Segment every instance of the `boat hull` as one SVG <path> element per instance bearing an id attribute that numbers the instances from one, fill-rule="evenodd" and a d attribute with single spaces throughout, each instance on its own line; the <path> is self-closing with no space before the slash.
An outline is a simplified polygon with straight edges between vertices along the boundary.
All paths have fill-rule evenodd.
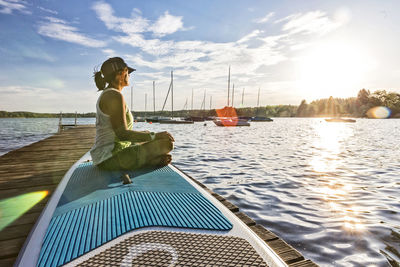
<path id="1" fill-rule="evenodd" d="M 330 119 L 325 119 L 326 122 L 342 122 L 353 123 L 357 121 L 353 119 L 347 119 L 337 118 L 334 118 Z"/>
<path id="2" fill-rule="evenodd" d="M 250 124 L 247 120 L 233 119 L 217 119 L 213 121 L 217 126 L 224 127 L 237 127 L 246 126 L 250 126 Z"/>
<path id="3" fill-rule="evenodd" d="M 251 120 L 253 122 L 272 122 L 273 120 L 273 119 L 266 117 L 252 117 Z"/>
<path id="4" fill-rule="evenodd" d="M 162 124 L 191 124 L 195 123 L 193 121 L 177 120 L 160 120 L 159 123 Z"/>

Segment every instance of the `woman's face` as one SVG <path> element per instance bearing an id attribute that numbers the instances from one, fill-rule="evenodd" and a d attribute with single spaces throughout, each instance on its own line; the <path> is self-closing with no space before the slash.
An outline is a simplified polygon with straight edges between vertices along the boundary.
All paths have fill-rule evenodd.
<path id="1" fill-rule="evenodd" d="M 126 68 L 120 72 L 117 76 L 116 78 L 119 83 L 120 86 L 123 87 L 128 86 L 129 84 L 129 80 L 130 74 L 128 72 L 128 68 Z"/>

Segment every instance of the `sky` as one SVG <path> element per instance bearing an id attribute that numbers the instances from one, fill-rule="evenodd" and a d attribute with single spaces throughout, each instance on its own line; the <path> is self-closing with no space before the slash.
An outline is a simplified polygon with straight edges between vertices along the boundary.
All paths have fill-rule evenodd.
<path id="1" fill-rule="evenodd" d="M 398 49 L 400 38 L 400 0 L 272 1 L 257 0 L 239 1 L 232 0 L 176 1 L 92 1 L 84 0 L 52 1 L 0 0 L 0 110 L 43 112 L 94 112 L 98 94 L 93 78 L 93 71 L 100 68 L 101 64 L 110 57 L 120 56 L 137 71 L 131 75 L 129 87 L 124 88 L 123 93 L 127 104 L 134 110 L 153 110 L 153 80 L 155 84 L 155 105 L 157 111 L 162 108 L 170 83 L 172 70 L 174 74 L 174 110 L 192 107 L 191 101 L 193 92 L 193 108 L 199 110 L 206 94 L 206 108 L 221 108 L 227 104 L 228 90 L 228 71 L 230 66 L 230 93 L 234 89 L 234 107 L 257 107 L 258 90 L 260 93 L 259 105 L 299 104 L 303 98 L 309 102 L 319 98 L 356 96 L 358 91 L 363 88 L 373 91 L 383 89 L 400 93 L 400 54 Z M 172 105 L 168 99 L 165 109 L 170 110 Z"/>

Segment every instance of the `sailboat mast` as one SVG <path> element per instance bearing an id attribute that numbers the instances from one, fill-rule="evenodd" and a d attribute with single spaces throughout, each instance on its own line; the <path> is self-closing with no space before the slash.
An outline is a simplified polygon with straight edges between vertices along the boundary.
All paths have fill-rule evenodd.
<path id="1" fill-rule="evenodd" d="M 227 106 L 229 106 L 230 92 L 230 67 L 229 65 L 228 80 L 228 95 Z"/>
<path id="2" fill-rule="evenodd" d="M 212 103 L 212 95 L 210 95 L 210 108 L 209 108 L 211 111 Z"/>
<path id="3" fill-rule="evenodd" d="M 244 104 L 244 92 L 245 88 L 243 88 L 242 93 L 242 107 Z"/>
<path id="4" fill-rule="evenodd" d="M 260 93 L 260 89 L 259 87 L 258 94 L 257 107 L 259 107 L 259 103 Z"/>
<path id="5" fill-rule="evenodd" d="M 155 116 L 155 81 L 153 81 L 153 112 Z"/>
<path id="6" fill-rule="evenodd" d="M 203 97 L 204 107 L 203 108 L 205 112 L 206 107 L 205 109 L 206 101 L 205 103 L 206 99 L 206 88 L 204 91 L 204 99 Z"/>
<path id="7" fill-rule="evenodd" d="M 171 114 L 173 119 L 173 71 L 171 71 L 171 96 L 172 108 L 171 112 L 172 110 Z"/>
<path id="8" fill-rule="evenodd" d="M 234 107 L 234 90 L 235 88 L 233 83 L 232 97 L 232 107 Z"/>
<path id="9" fill-rule="evenodd" d="M 144 116 L 146 119 L 147 115 L 147 93 L 145 93 L 145 116 Z"/>
<path id="10" fill-rule="evenodd" d="M 192 87 L 192 92 L 191 105 L 191 109 L 193 112 L 193 89 Z"/>
<path id="11" fill-rule="evenodd" d="M 131 114 L 133 110 L 133 86 L 131 86 Z"/>

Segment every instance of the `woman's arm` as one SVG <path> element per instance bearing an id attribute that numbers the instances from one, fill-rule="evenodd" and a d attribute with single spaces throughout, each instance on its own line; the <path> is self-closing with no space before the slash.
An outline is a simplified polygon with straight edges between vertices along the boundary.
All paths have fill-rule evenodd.
<path id="1" fill-rule="evenodd" d="M 112 127 L 117 137 L 122 141 L 144 142 L 152 140 L 151 136 L 149 132 L 144 132 L 134 131 L 127 129 L 127 126 L 125 112 L 125 103 L 122 94 L 114 91 L 110 91 L 105 93 L 104 93 L 100 101 L 100 107 L 103 112 L 110 116 Z"/>

